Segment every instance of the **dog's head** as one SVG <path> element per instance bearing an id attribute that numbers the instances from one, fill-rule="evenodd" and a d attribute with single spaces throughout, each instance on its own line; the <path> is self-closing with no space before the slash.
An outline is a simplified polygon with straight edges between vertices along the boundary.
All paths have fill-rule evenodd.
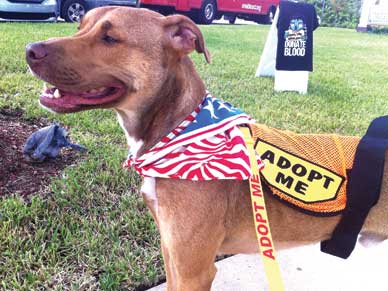
<path id="1" fill-rule="evenodd" d="M 79 30 L 73 37 L 53 38 L 46 41 L 29 44 L 26 49 L 26 58 L 32 72 L 47 83 L 49 87 L 44 90 L 39 102 L 44 106 L 56 112 L 62 113 L 73 112 L 96 108 L 112 108 L 121 107 L 124 102 L 126 108 L 138 106 L 142 102 L 141 98 L 155 95 L 162 87 L 167 77 L 169 70 L 184 60 L 189 53 L 195 50 L 205 55 L 207 61 L 210 62 L 210 57 L 205 45 L 203 37 L 198 27 L 189 18 L 179 15 L 165 17 L 157 13 L 148 10 L 123 7 L 104 7 L 95 9 L 86 14 L 79 26 Z"/>

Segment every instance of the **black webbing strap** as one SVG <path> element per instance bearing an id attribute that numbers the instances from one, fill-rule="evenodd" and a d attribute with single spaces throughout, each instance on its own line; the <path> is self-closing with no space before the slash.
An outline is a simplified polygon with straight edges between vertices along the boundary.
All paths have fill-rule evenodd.
<path id="1" fill-rule="evenodd" d="M 348 258 L 354 249 L 357 241 L 358 235 L 371 208 L 378 202 L 384 168 L 385 154 L 388 144 L 388 116 L 382 116 L 372 121 L 365 135 L 361 140 L 357 148 L 353 166 L 347 187 L 347 191 L 348 195 L 346 208 L 340 221 L 329 240 L 321 241 L 321 251 L 344 259 Z"/>

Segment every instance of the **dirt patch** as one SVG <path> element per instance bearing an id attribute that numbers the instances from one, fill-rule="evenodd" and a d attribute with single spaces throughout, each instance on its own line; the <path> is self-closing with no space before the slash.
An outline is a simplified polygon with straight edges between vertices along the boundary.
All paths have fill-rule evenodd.
<path id="1" fill-rule="evenodd" d="M 26 120 L 23 117 L 23 110 L 0 108 L 0 196 L 12 194 L 27 195 L 33 193 L 39 192 L 47 185 L 52 177 L 58 176 L 65 167 L 74 164 L 79 160 L 81 156 L 78 152 L 68 149 L 62 149 L 60 157 L 48 160 L 42 163 L 34 163 L 26 161 L 23 157 L 22 151 L 25 143 L 30 134 L 43 127 L 52 124 L 51 120 L 40 118 L 42 119 Z"/>

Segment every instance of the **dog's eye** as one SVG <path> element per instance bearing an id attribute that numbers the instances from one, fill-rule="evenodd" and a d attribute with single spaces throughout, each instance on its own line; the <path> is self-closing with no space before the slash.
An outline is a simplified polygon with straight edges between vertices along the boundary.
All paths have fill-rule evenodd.
<path id="1" fill-rule="evenodd" d="M 105 43 L 110 44 L 114 44 L 119 42 L 120 41 L 108 35 L 104 35 L 102 39 Z"/>

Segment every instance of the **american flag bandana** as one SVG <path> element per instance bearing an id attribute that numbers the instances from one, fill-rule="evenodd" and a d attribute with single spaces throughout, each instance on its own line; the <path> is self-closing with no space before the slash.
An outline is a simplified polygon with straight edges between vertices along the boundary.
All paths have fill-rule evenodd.
<path id="1" fill-rule="evenodd" d="M 140 176 L 194 180 L 212 180 L 225 179 L 248 180 L 251 175 L 249 156 L 242 134 L 238 126 L 250 124 L 255 122 L 247 114 L 228 103 L 219 100 L 208 93 L 201 104 L 176 128 L 153 147 L 137 159 L 130 154 L 122 166 L 126 168 L 133 167 Z M 258 163 L 260 170 L 264 165 L 258 157 Z"/>

